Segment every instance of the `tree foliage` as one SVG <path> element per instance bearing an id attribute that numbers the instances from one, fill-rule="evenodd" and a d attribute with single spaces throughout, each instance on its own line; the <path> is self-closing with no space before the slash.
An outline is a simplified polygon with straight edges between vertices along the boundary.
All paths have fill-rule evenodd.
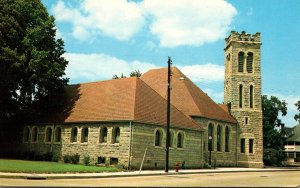
<path id="1" fill-rule="evenodd" d="M 138 70 L 135 70 L 131 72 L 129 76 L 132 77 L 141 77 L 142 73 Z M 115 75 L 111 78 L 114 79 L 126 78 L 126 77 L 122 72 L 121 76 Z"/>
<path id="2" fill-rule="evenodd" d="M 284 136 L 283 138 L 284 132 L 283 133 L 284 128 L 284 124 L 278 116 L 280 115 L 285 116 L 287 113 L 287 103 L 284 101 L 279 100 L 277 97 L 273 96 L 272 95 L 269 99 L 268 96 L 264 95 L 262 98 L 263 118 L 263 122 L 264 144 L 264 148 L 283 149 L 284 147 Z"/>
<path id="3" fill-rule="evenodd" d="M 123 75 L 123 74 L 122 72 L 121 76 L 118 76 L 117 74 L 112 77 L 112 79 L 116 79 L 125 78 L 127 77 Z"/>
<path id="4" fill-rule="evenodd" d="M 265 94 L 262 98 L 263 121 L 263 133 L 264 155 L 264 161 L 266 165 L 280 165 L 284 158 L 283 152 L 284 148 L 285 137 L 284 128 L 284 124 L 278 116 L 280 115 L 285 116 L 287 113 L 287 104 L 284 100 L 282 101 L 276 97 L 272 95 L 269 99 Z"/>
<path id="5" fill-rule="evenodd" d="M 138 70 L 135 70 L 130 73 L 130 77 L 141 77 L 142 73 Z"/>
<path id="6" fill-rule="evenodd" d="M 295 105 L 297 108 L 299 112 L 298 114 L 295 114 L 294 119 L 300 123 L 300 101 L 297 101 L 297 103 L 295 103 Z"/>
<path id="7" fill-rule="evenodd" d="M 55 106 L 55 96 L 61 92 L 69 79 L 64 78 L 65 72 L 64 72 L 68 62 L 62 56 L 64 52 L 64 44 L 62 39 L 55 39 L 56 31 L 53 16 L 49 16 L 45 8 L 39 0 L 0 0 L 0 118 L 9 118 L 19 111 L 34 106 L 38 109 L 37 112 L 41 112 L 44 109 L 48 110 Z"/>

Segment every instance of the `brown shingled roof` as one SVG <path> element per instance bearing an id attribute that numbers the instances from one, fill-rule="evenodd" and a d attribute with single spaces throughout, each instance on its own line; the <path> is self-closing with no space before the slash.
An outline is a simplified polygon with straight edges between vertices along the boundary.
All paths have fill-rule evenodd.
<path id="1" fill-rule="evenodd" d="M 230 114 L 225 111 L 217 104 L 206 94 L 199 88 L 176 67 L 172 67 L 172 72 L 171 89 L 172 87 L 171 96 L 171 103 L 175 106 L 181 111 L 185 113 L 190 116 L 196 116 L 219 120 L 236 123 L 237 122 Z M 142 75 L 141 79 L 145 82 L 156 91 L 163 97 L 166 98 L 167 78 L 167 68 L 162 68 L 160 69 L 154 69 L 147 72 Z"/>
<path id="2" fill-rule="evenodd" d="M 67 86 L 66 93 L 67 96 L 63 106 L 64 106 L 63 110 L 53 118 L 52 122 L 62 123 L 75 122 L 86 122 L 109 121 L 134 121 L 144 123 L 166 126 L 166 113 L 167 101 L 139 78 L 134 77 L 132 78 L 127 78 L 111 80 L 99 82 L 94 82 Z M 201 125 L 196 122 L 191 118 L 180 111 L 175 107 L 171 105 L 171 126 L 181 128 L 185 128 L 197 130 L 202 130 Z"/>

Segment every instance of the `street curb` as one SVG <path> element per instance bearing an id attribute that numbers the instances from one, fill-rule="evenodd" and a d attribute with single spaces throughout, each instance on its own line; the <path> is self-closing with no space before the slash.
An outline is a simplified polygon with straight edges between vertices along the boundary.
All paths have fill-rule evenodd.
<path id="1" fill-rule="evenodd" d="M 164 175 L 166 176 L 192 174 L 210 174 L 231 173 L 252 172 L 272 172 L 293 171 L 300 171 L 299 167 L 296 169 L 278 169 L 250 170 L 244 169 L 246 170 L 232 170 L 220 171 L 216 170 L 216 171 L 212 170 L 206 171 L 188 171 L 171 172 L 167 173 L 163 172 L 139 173 L 134 173 L 128 172 L 128 174 L 124 173 L 125 174 L 109 174 L 101 173 L 93 175 L 88 175 L 83 173 L 79 174 L 57 174 L 59 175 L 51 174 L 52 175 L 46 174 L 31 174 L 33 175 L 25 174 L 0 174 L 0 178 L 6 178 L 21 179 L 36 180 L 57 179 L 81 179 L 102 178 L 113 178 L 128 177 L 149 176 L 159 176 Z"/>

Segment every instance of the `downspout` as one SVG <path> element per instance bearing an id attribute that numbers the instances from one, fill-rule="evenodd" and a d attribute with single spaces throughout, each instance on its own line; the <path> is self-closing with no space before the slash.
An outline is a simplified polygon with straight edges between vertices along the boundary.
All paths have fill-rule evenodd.
<path id="1" fill-rule="evenodd" d="M 238 165 L 238 134 L 239 136 L 238 131 L 238 122 L 236 125 L 236 168 Z"/>
<path id="2" fill-rule="evenodd" d="M 132 135 L 133 137 L 132 132 L 132 123 L 130 120 L 129 124 L 130 128 L 130 132 L 129 147 L 128 162 L 128 170 L 131 170 L 131 163 L 132 149 L 132 138 L 133 140 Z"/>

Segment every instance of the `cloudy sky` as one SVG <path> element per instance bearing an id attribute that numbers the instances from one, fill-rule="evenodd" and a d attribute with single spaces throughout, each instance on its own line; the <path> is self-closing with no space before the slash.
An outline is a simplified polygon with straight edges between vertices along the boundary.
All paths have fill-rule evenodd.
<path id="1" fill-rule="evenodd" d="M 223 103 L 224 59 L 224 38 L 228 36 L 231 30 L 242 31 L 253 34 L 261 31 L 262 49 L 261 53 L 263 94 L 276 96 L 288 103 L 288 115 L 282 119 L 289 126 L 294 126 L 297 122 L 292 118 L 297 111 L 294 104 L 300 97 L 300 12 L 300 4 L 298 0 L 242 0 L 208 0 L 103 0 L 42 0 L 50 13 L 56 18 L 57 36 L 65 41 L 66 58 L 69 62 L 66 72 L 71 84 L 85 82 L 111 79 L 113 75 L 123 73 L 127 75 L 132 71 L 137 69 L 143 72 L 153 68 L 165 67 L 168 55 L 172 58 L 174 65 L 179 68 L 213 99 L 219 103 Z"/>

